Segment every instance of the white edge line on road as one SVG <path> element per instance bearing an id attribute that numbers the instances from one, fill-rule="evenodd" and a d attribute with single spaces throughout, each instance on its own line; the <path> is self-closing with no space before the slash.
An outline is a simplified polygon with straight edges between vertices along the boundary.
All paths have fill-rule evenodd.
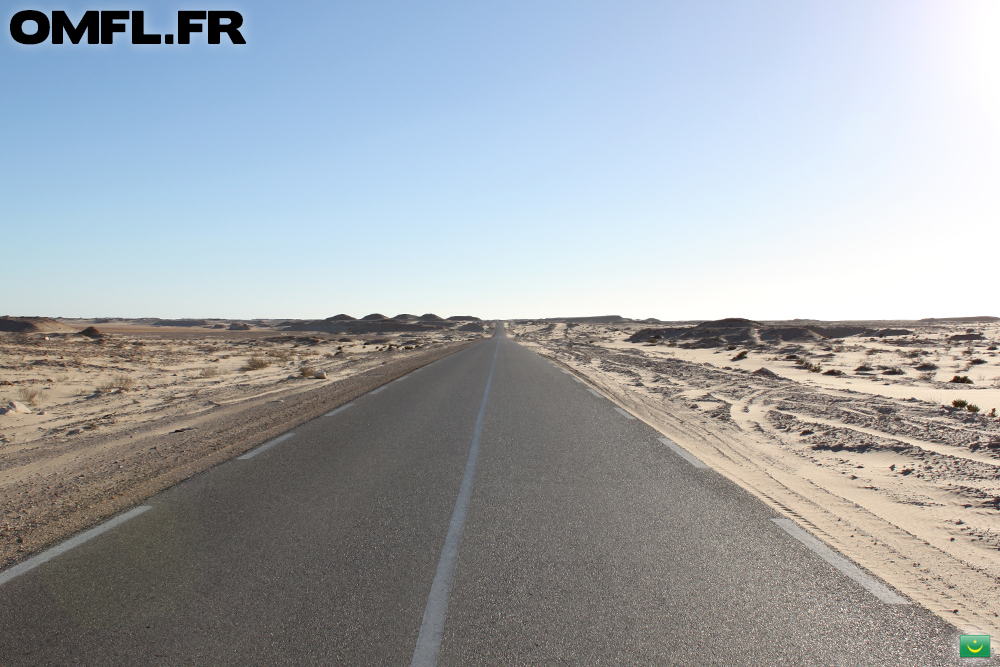
<path id="1" fill-rule="evenodd" d="M 329 412 L 324 415 L 325 417 L 329 417 L 333 416 L 346 409 L 353 406 L 355 404 L 352 402 L 350 402 L 337 408 Z"/>
<path id="2" fill-rule="evenodd" d="M 575 376 L 572 376 L 573 379 L 579 383 L 584 384 L 584 381 L 581 379 Z"/>
<path id="3" fill-rule="evenodd" d="M 857 583 L 870 592 L 886 604 L 901 605 L 911 604 L 908 600 L 896 594 L 887 587 L 864 572 L 850 561 L 836 553 L 825 544 L 795 524 L 792 520 L 785 518 L 775 518 L 771 520 L 785 531 L 843 574 Z"/>
<path id="4" fill-rule="evenodd" d="M 589 388 L 588 387 L 587 391 L 596 397 L 600 398 L 604 397 L 599 393 L 593 389 Z"/>
<path id="5" fill-rule="evenodd" d="M 377 394 L 382 391 L 387 387 L 387 385 L 383 385 L 369 392 L 371 395 Z"/>
<path id="6" fill-rule="evenodd" d="M 442 551 L 425 609 L 410 667 L 436 667 L 450 595 L 450 590 L 459 553 L 459 548 L 471 494 L 483 422 L 499 348 L 499 338 L 485 388 L 484 394 L 476 420 L 466 466 Z"/>
<path id="7" fill-rule="evenodd" d="M 5 571 L 0 573 L 0 584 L 5 583 L 66 552 L 75 547 L 80 545 L 101 534 L 112 529 L 152 508 L 152 506 L 138 506 L 129 511 L 114 518 L 96 527 L 86 531 L 19 564 Z"/>
<path id="8" fill-rule="evenodd" d="M 635 416 L 629 413 L 623 409 L 619 407 L 615 407 L 614 410 L 618 412 L 630 420 L 635 420 L 636 418 Z"/>
<path id="9" fill-rule="evenodd" d="M 294 433 L 287 433 L 274 439 L 255 449 L 248 452 L 241 456 L 237 457 L 240 460 L 247 460 L 268 449 L 294 436 Z"/>
<path id="10" fill-rule="evenodd" d="M 695 467 L 704 469 L 709 467 L 699 459 L 691 454 L 668 438 L 663 437 L 657 439 L 676 454 L 688 462 Z"/>
<path id="11" fill-rule="evenodd" d="M 408 378 L 409 374 L 405 375 L 396 379 L 395 381 L 397 382 L 402 381 Z"/>

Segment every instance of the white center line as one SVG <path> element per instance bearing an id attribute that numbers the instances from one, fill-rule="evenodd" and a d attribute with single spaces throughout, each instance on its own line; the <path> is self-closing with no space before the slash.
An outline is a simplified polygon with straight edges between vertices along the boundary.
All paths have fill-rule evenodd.
<path id="1" fill-rule="evenodd" d="M 294 433 L 287 433 L 274 439 L 255 449 L 248 452 L 241 456 L 237 457 L 240 460 L 247 460 L 268 449 L 294 436 Z"/>
<path id="2" fill-rule="evenodd" d="M 21 563 L 5 571 L 0 574 L 0 585 L 18 576 L 25 573 L 46 562 L 135 517 L 153 508 L 149 506 L 139 506 L 101 525 L 84 532 Z"/>
<path id="3" fill-rule="evenodd" d="M 618 412 L 630 420 L 634 420 L 637 418 L 620 407 L 615 407 L 614 410 Z"/>
<path id="4" fill-rule="evenodd" d="M 691 454 L 666 437 L 657 439 L 679 456 L 687 461 L 696 468 L 708 468 L 708 466 L 700 460 Z"/>
<path id="5" fill-rule="evenodd" d="M 906 605 L 910 604 L 908 600 L 896 594 L 887 587 L 864 572 L 850 561 L 836 553 L 822 542 L 801 528 L 788 518 L 776 518 L 771 520 L 794 538 L 802 543 L 825 561 L 870 592 L 886 604 L 901 605 Z"/>
<path id="6" fill-rule="evenodd" d="M 467 512 L 475 470 L 483 421 L 499 347 L 499 338 L 475 425 L 466 467 L 442 552 L 425 609 L 414 653 L 411 662 L 411 667 L 436 667 L 454 572 L 457 562 L 460 541 Z"/>
<path id="7" fill-rule="evenodd" d="M 346 409 L 354 405 L 354 403 L 350 402 L 335 409 L 325 414 L 324 416 L 329 417 L 333 416 Z"/>

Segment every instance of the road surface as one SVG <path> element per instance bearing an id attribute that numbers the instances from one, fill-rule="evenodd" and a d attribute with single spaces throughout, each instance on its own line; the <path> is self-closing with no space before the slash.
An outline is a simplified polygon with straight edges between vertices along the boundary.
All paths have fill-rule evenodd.
<path id="1" fill-rule="evenodd" d="M 573 377 L 503 336 L 498 335 L 386 385 L 266 446 L 216 467 L 150 499 L 128 515 L 0 578 L 0 664 L 5 665 L 734 665 L 959 665 L 957 630 L 878 582 L 815 542 L 811 549 L 778 514 Z"/>

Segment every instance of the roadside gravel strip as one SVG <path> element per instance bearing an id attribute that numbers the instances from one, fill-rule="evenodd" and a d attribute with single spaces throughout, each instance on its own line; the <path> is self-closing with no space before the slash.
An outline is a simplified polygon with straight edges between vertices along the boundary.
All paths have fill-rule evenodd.
<path id="1" fill-rule="evenodd" d="M 255 448 L 366 393 L 476 343 L 478 339 L 413 352 L 347 378 L 327 383 L 309 391 L 268 392 L 266 396 L 231 406 L 222 405 L 192 417 L 150 422 L 110 437 L 96 435 L 70 441 L 35 457 L 30 450 L 6 457 L 0 465 L 0 502 L 5 510 L 0 523 L 0 569 L 6 568 L 57 542 L 132 507 L 147 498 L 194 475 Z"/>

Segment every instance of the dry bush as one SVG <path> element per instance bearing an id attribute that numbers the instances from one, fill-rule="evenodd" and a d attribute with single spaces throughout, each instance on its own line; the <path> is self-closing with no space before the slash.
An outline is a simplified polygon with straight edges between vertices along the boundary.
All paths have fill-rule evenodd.
<path id="1" fill-rule="evenodd" d="M 98 384 L 96 388 L 98 392 L 105 393 L 117 389 L 125 391 L 133 388 L 135 384 L 134 379 L 130 376 L 122 374 L 115 376 L 109 381 Z"/>
<path id="2" fill-rule="evenodd" d="M 224 374 L 221 368 L 215 367 L 205 367 L 207 368 L 202 368 L 199 374 L 199 377 L 206 378 L 213 378 Z"/>
<path id="3" fill-rule="evenodd" d="M 270 365 L 269 361 L 263 357 L 253 356 L 246 363 L 243 368 L 244 371 L 259 370 L 266 368 Z"/>
<path id="4" fill-rule="evenodd" d="M 35 406 L 39 404 L 42 392 L 41 390 L 26 387 L 18 388 L 16 395 L 18 401 Z"/>
<path id="5" fill-rule="evenodd" d="M 316 369 L 312 367 L 306 366 L 300 367 L 300 373 L 301 377 L 306 378 L 310 378 L 314 376 Z"/>

